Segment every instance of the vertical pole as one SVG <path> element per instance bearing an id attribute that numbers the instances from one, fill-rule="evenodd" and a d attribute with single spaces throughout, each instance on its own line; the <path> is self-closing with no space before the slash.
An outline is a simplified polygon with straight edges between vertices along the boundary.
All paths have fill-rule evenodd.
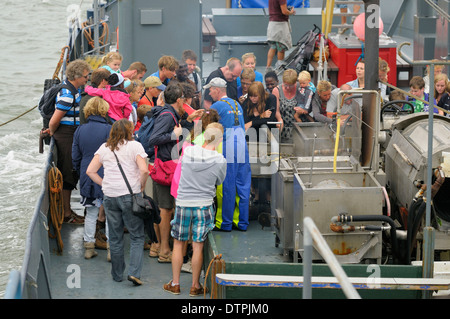
<path id="1" fill-rule="evenodd" d="M 433 278 L 434 252 L 435 233 L 435 229 L 431 226 L 427 226 L 423 228 L 423 235 L 424 239 L 423 244 L 423 260 L 422 264 L 423 270 L 423 278 Z M 431 291 L 423 291 L 423 298 L 431 298 Z M 428 197 L 427 199 L 427 205 L 428 203 Z"/>
<path id="2" fill-rule="evenodd" d="M 313 242 L 311 233 L 308 227 L 304 226 L 304 236 L 303 243 L 304 247 L 303 262 L 303 299 L 311 299 L 312 297 L 311 276 L 312 278 L 312 248 Z"/>
<path id="3" fill-rule="evenodd" d="M 379 0 L 364 0 L 365 8 L 365 34 L 364 51 L 365 69 L 364 90 L 378 90 L 379 66 L 378 67 L 379 51 L 379 19 L 380 15 Z M 376 148 L 374 145 L 375 142 L 374 135 L 378 133 L 372 130 L 376 127 L 379 120 L 379 115 L 377 111 L 376 99 L 373 94 L 363 94 L 362 116 L 364 122 L 369 124 L 362 126 L 362 147 L 361 162 L 363 166 L 369 166 L 371 163 L 377 169 L 379 163 L 372 163 L 373 153 Z"/>
<path id="4" fill-rule="evenodd" d="M 427 187 L 426 192 L 426 215 L 424 231 L 423 252 L 422 264 L 423 268 L 423 278 L 433 278 L 434 252 L 434 228 L 430 226 L 431 220 L 431 204 L 432 168 L 433 140 L 433 128 L 434 106 L 434 64 L 431 62 L 429 70 L 429 88 L 430 86 L 429 95 L 429 101 L 428 131 L 427 170 L 427 179 L 426 183 Z M 431 295 L 428 293 L 424 293 L 424 298 Z"/>
<path id="5" fill-rule="evenodd" d="M 93 4 L 94 16 L 94 26 L 93 24 L 94 30 L 94 44 L 95 54 L 97 54 L 98 55 L 100 51 L 99 46 L 99 13 L 98 0 L 94 0 Z"/>

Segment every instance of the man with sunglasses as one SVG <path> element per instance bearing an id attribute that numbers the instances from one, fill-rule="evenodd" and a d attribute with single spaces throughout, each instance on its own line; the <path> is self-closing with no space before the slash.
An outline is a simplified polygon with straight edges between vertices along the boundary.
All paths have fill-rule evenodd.
<path id="1" fill-rule="evenodd" d="M 57 168 L 61 171 L 63 178 L 63 192 L 64 222 L 74 224 L 84 224 L 84 218 L 79 216 L 71 209 L 70 200 L 72 190 L 76 187 L 78 180 L 78 175 L 74 172 L 72 164 L 72 150 L 73 136 L 75 131 L 80 124 L 79 112 L 82 88 L 87 83 L 91 69 L 88 63 L 82 60 L 75 60 L 68 64 L 66 72 L 67 78 L 64 82 L 69 88 L 62 88 L 56 98 L 55 110 L 51 119 L 50 118 L 48 133 L 54 137 L 57 148 L 58 155 Z"/>

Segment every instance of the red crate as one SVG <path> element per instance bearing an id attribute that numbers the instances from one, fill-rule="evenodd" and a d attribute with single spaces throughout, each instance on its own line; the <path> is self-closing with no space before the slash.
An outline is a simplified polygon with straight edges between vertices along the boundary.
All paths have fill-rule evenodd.
<path id="1" fill-rule="evenodd" d="M 362 52 L 362 47 L 347 48 L 339 48 L 330 38 L 328 43 L 330 51 L 330 59 L 337 65 L 339 69 L 337 81 L 339 83 L 331 83 L 338 87 L 352 80 L 356 79 L 356 66 L 355 64 Z M 380 47 L 379 52 L 380 57 L 388 62 L 390 70 L 388 74 L 388 82 L 396 87 L 397 81 L 396 47 Z"/>

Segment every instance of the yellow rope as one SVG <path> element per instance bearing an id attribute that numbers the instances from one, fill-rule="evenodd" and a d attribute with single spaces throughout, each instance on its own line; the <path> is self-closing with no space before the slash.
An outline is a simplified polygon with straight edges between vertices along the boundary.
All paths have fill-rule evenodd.
<path id="1" fill-rule="evenodd" d="M 35 106 L 21 114 L 6 122 L 0 124 L 0 127 L 9 123 L 19 118 L 28 113 L 37 107 L 37 105 L 35 105 Z"/>
<path id="2" fill-rule="evenodd" d="M 53 234 L 48 230 L 49 237 L 53 239 L 56 238 L 58 246 L 58 253 L 62 253 L 64 245 L 62 240 L 61 233 L 61 229 L 64 218 L 63 200 L 62 187 L 63 182 L 62 175 L 58 168 L 52 167 L 49 171 L 48 176 L 48 180 L 50 203 L 50 214 L 51 220 L 55 233 Z"/>
<path id="3" fill-rule="evenodd" d="M 69 48 L 70 50 L 69 46 L 64 46 L 61 51 L 62 51 L 61 54 L 60 59 L 56 67 L 52 78 L 53 80 L 56 79 L 60 80 L 58 76 L 58 72 L 59 73 L 63 63 L 64 57 L 64 53 L 66 48 Z M 6 122 L 0 124 L 0 127 L 9 123 L 19 118 L 28 113 L 37 107 L 39 105 L 35 105 L 35 106 L 26 111 L 19 115 Z M 67 64 L 69 61 L 69 53 L 67 56 Z"/>

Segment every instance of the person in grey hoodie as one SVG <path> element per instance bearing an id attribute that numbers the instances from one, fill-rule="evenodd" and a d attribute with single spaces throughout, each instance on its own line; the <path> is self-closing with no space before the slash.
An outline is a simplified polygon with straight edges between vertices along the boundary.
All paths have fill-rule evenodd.
<path id="1" fill-rule="evenodd" d="M 172 228 L 171 234 L 174 239 L 172 258 L 172 268 L 173 276 L 171 281 L 163 286 L 164 290 L 174 294 L 180 294 L 180 274 L 183 261 L 183 247 L 192 232 L 192 245 L 193 249 L 192 264 L 192 285 L 190 291 L 190 296 L 196 296 L 203 295 L 204 291 L 199 281 L 203 258 L 203 245 L 208 233 L 214 228 L 214 212 L 213 203 L 216 192 L 216 186 L 222 184 L 226 175 L 227 163 L 223 155 L 215 150 L 222 140 L 223 136 L 223 126 L 219 123 L 210 123 L 205 130 L 205 142 L 203 146 L 195 145 L 189 146 L 185 149 L 181 162 L 181 173 L 176 202 L 175 216 L 171 223 Z"/>

